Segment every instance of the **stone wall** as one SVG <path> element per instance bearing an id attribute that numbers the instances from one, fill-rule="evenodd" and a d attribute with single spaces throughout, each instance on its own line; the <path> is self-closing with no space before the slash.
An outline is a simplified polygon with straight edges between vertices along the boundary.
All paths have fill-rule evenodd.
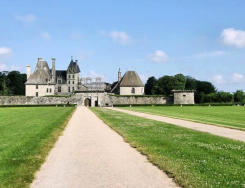
<path id="1" fill-rule="evenodd" d="M 78 99 L 77 99 L 73 97 L 67 97 L 69 98 L 63 97 L 37 97 L 19 96 L 0 96 L 0 105 L 33 105 L 44 104 L 42 105 L 49 104 L 67 104 L 68 102 L 71 104 L 76 104 L 79 102 Z"/>
<path id="2" fill-rule="evenodd" d="M 116 96 L 110 95 L 112 96 L 109 96 L 111 103 L 111 104 L 116 105 L 122 105 L 129 104 L 127 105 L 133 104 L 131 105 L 136 104 L 138 105 L 143 104 L 165 104 L 169 102 L 169 101 L 166 97 L 156 96 Z"/>
<path id="3" fill-rule="evenodd" d="M 88 99 L 91 101 L 91 106 L 105 106 L 120 105 L 141 104 L 165 104 L 170 101 L 167 101 L 167 98 L 163 97 L 149 96 L 120 96 L 110 95 L 106 93 L 100 92 L 102 93 L 78 93 L 70 97 L 41 97 L 19 96 L 0 96 L 0 105 L 36 105 L 41 104 L 39 105 L 52 104 L 66 104 L 69 102 L 70 104 L 85 105 L 85 100 Z"/>

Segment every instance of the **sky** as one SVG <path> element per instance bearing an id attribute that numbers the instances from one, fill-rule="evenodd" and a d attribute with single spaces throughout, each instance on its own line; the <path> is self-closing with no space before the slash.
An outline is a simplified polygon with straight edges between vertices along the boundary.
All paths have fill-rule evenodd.
<path id="1" fill-rule="evenodd" d="M 164 75 L 174 75 L 180 73 L 191 76 L 200 80 L 211 81 L 218 90 L 228 91 L 232 92 L 238 89 L 245 89 L 245 0 L 234 0 L 230 1 L 220 0 L 127 0 L 120 1 L 110 0 L 65 0 L 0 0 L 0 71 L 9 70 L 17 70 L 24 73 L 26 65 L 30 65 L 33 72 L 38 56 L 48 61 L 51 68 L 51 57 L 56 58 L 56 70 L 67 69 L 72 56 L 77 59 L 81 70 L 81 76 L 102 77 L 104 81 L 112 82 L 117 80 L 117 72 L 120 67 L 123 72 L 129 70 L 136 70 L 144 82 L 151 76 L 158 78 Z"/>

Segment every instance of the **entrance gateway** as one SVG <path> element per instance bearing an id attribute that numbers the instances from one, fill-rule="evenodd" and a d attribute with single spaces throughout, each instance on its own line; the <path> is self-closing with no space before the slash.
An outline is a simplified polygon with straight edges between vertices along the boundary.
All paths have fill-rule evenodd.
<path id="1" fill-rule="evenodd" d="M 87 98 L 84 100 L 84 104 L 86 107 L 90 107 L 91 105 L 91 99 Z"/>

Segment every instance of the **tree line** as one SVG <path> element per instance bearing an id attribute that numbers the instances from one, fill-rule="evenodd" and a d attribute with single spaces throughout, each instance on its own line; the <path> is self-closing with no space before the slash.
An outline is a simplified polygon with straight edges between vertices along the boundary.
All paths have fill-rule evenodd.
<path id="1" fill-rule="evenodd" d="M 8 73 L 0 72 L 0 95 L 6 96 L 17 95 L 25 95 L 25 90 L 26 74 L 23 74 L 18 71 L 12 71 Z"/>
<path id="2" fill-rule="evenodd" d="M 245 94 L 242 90 L 238 90 L 234 93 L 226 92 L 222 91 L 218 91 L 212 83 L 207 81 L 201 81 L 196 79 L 189 76 L 185 76 L 182 74 L 177 74 L 173 76 L 168 76 L 168 75 L 160 77 L 161 78 L 157 79 L 153 76 L 148 78 L 148 79 L 145 85 L 145 94 L 148 95 L 159 95 L 172 96 L 172 90 L 194 90 L 195 92 L 195 102 L 198 103 L 233 103 L 231 102 L 240 103 L 245 103 Z"/>

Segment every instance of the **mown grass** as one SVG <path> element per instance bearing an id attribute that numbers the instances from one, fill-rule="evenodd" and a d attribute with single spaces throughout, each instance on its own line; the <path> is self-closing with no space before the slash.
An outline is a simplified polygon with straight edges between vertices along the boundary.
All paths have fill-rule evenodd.
<path id="1" fill-rule="evenodd" d="M 243 106 L 210 106 L 212 107 L 206 106 L 182 106 L 184 107 L 176 106 L 139 106 L 135 107 L 122 107 L 122 109 L 124 109 L 147 113 L 159 115 L 183 119 L 199 122 L 209 124 L 219 125 L 237 129 L 245 130 L 245 107 Z"/>
<path id="2" fill-rule="evenodd" d="M 147 156 L 150 161 L 169 174 L 180 185 L 186 187 L 240 187 L 245 187 L 245 144 L 241 142 L 228 139 L 188 129 L 165 123 L 139 117 L 119 112 L 101 108 L 92 108 L 92 111 L 107 124 L 113 129 L 123 136 L 126 141 L 128 142 L 139 151 Z"/>
<path id="3" fill-rule="evenodd" d="M 9 108 L 0 108 L 0 187 L 9 188 L 28 187 L 34 178 L 34 174 L 40 167 L 48 153 L 54 144 L 59 135 L 61 134 L 68 120 L 75 108 L 76 107 L 13 107 Z"/>

